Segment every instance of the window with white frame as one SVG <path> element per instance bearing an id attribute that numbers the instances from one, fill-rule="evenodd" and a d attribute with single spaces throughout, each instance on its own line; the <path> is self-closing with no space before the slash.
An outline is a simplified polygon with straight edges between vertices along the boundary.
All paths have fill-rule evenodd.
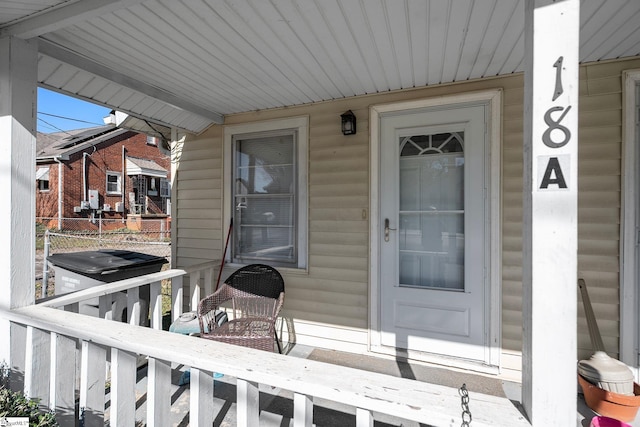
<path id="1" fill-rule="evenodd" d="M 238 125 L 225 130 L 225 139 L 228 144 L 229 182 L 230 217 L 233 221 L 233 237 L 230 253 L 232 263 L 245 264 L 257 262 L 286 267 L 306 268 L 307 245 L 307 200 L 306 191 L 307 117 L 249 125 Z"/>
<path id="2" fill-rule="evenodd" d="M 108 195 L 115 194 L 121 194 L 121 172 L 112 172 L 108 171 L 106 174 L 106 192 Z"/>

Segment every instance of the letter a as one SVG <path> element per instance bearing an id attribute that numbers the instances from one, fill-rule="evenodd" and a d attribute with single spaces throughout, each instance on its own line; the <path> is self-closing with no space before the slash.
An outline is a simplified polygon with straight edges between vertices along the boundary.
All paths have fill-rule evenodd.
<path id="1" fill-rule="evenodd" d="M 561 189 L 566 189 L 567 185 L 563 174 L 557 157 L 550 157 L 539 189 L 547 189 L 550 184 L 556 184 Z M 552 179 L 552 173 L 556 177 Z"/>

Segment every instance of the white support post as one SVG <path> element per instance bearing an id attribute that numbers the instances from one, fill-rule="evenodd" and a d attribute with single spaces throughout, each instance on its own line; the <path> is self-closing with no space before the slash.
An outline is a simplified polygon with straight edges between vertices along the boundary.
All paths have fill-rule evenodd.
<path id="1" fill-rule="evenodd" d="M 55 412 L 57 421 L 61 425 L 74 425 L 75 403 L 76 367 L 76 340 L 51 332 L 51 372 L 49 409 Z"/>
<path id="2" fill-rule="evenodd" d="M 105 394 L 106 350 L 101 346 L 82 340 L 81 370 L 80 387 L 80 416 L 85 427 L 104 427 Z"/>
<path id="3" fill-rule="evenodd" d="M 190 405 L 189 424 L 192 426 L 211 426 L 214 420 L 213 405 L 212 405 L 214 394 L 214 382 L 212 373 L 191 367 L 190 372 Z M 237 425 L 243 425 L 239 423 Z"/>
<path id="4" fill-rule="evenodd" d="M 0 308 L 7 310 L 33 304 L 35 300 L 35 157 L 36 131 L 37 91 L 37 61 L 38 57 L 37 40 L 24 40 L 13 37 L 0 38 L 0 113 L 0 144 L 2 148 L 0 159 L 0 198 L 4 203 L 5 208 L 0 210 L 0 280 Z M 23 338 L 13 336 L 11 332 L 27 332 L 23 329 L 13 329 L 7 319 L 0 319 L 0 361 L 6 361 L 13 370 L 15 357 L 23 357 L 24 349 L 17 349 L 13 342 L 15 337 L 19 342 Z"/>
<path id="5" fill-rule="evenodd" d="M 137 359 L 136 354 L 114 348 L 111 348 L 111 394 L 110 417 L 110 424 L 114 426 L 132 426 L 136 425 L 136 419 L 135 415 L 136 407 L 136 363 Z"/>
<path id="6" fill-rule="evenodd" d="M 238 426 L 249 427 L 259 427 L 259 392 L 258 383 L 237 379 L 237 418 Z"/>
<path id="7" fill-rule="evenodd" d="M 158 281 L 151 283 L 150 288 L 150 312 L 151 328 L 161 330 L 162 328 L 162 281 Z"/>
<path id="8" fill-rule="evenodd" d="M 313 421 L 313 402 L 311 397 L 300 393 L 294 393 L 294 418 L 293 422 L 295 427 L 312 427 Z"/>
<path id="9" fill-rule="evenodd" d="M 171 363 L 163 360 L 150 358 L 148 362 L 147 413 L 147 425 L 150 427 L 167 427 L 171 425 L 170 419 L 171 397 Z"/>
<path id="10" fill-rule="evenodd" d="M 180 316 L 183 312 L 183 276 L 173 277 L 171 281 L 172 305 L 172 311 L 171 309 L 172 317 L 172 321 L 176 321 Z"/>
<path id="11" fill-rule="evenodd" d="M 525 0 L 525 94 L 524 117 L 523 282 L 523 375 L 522 402 L 532 425 L 576 425 L 577 295 L 578 96 L 579 68 L 578 60 L 580 0 Z"/>

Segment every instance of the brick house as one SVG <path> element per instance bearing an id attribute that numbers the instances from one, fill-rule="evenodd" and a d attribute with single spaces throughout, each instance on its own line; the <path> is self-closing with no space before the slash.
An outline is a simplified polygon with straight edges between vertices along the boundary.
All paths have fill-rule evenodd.
<path id="1" fill-rule="evenodd" d="M 50 218 L 54 221 L 64 218 L 92 218 L 98 215 L 112 219 L 125 218 L 133 216 L 162 218 L 170 215 L 170 157 L 161 149 L 158 138 L 108 125 L 91 128 L 46 134 L 37 133 L 36 172 L 36 217 Z"/>

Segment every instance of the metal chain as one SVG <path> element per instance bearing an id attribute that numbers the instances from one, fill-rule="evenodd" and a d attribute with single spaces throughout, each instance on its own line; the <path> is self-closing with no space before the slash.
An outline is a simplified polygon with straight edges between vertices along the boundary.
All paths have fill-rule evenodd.
<path id="1" fill-rule="evenodd" d="M 462 422 L 461 427 L 469 427 L 472 421 L 472 415 L 469 409 L 469 396 L 468 391 L 466 387 L 466 383 L 463 383 L 459 390 L 459 393 L 461 397 L 462 417 Z"/>

